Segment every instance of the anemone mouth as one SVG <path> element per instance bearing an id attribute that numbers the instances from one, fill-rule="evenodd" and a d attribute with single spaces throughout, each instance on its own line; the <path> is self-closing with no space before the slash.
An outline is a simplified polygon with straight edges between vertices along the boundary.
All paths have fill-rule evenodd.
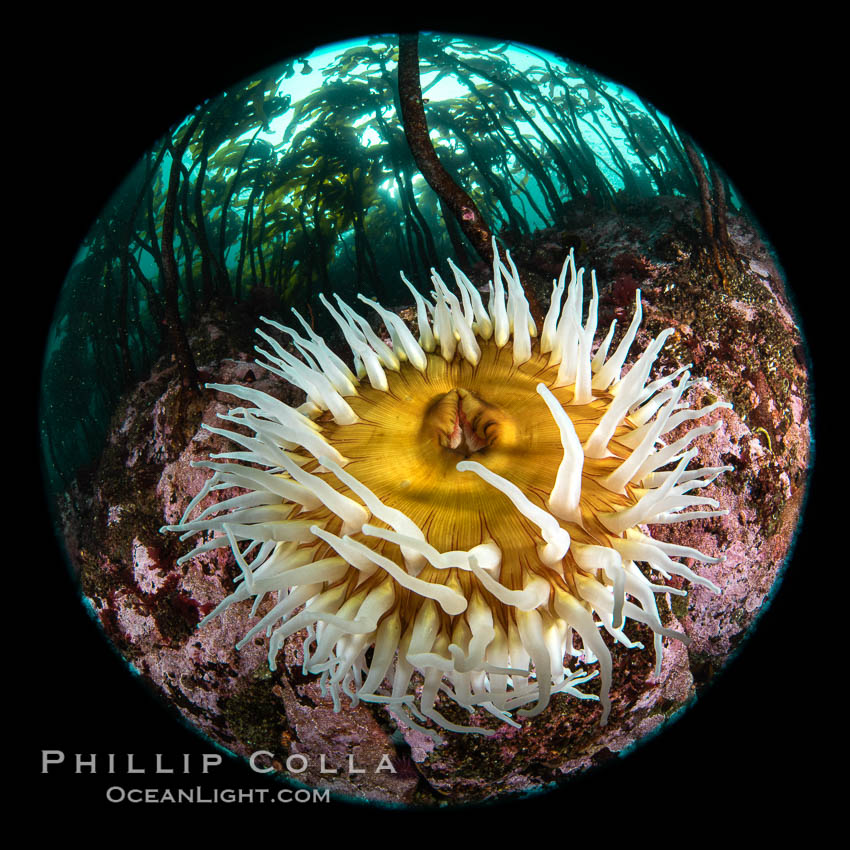
<path id="1" fill-rule="evenodd" d="M 692 412 L 682 398 L 694 382 L 685 368 L 648 382 L 650 370 L 669 332 L 660 333 L 622 378 L 620 374 L 641 319 L 639 292 L 634 317 L 616 350 L 609 357 L 614 325 L 593 353 L 598 298 L 594 278 L 586 322 L 582 316 L 582 277 L 569 254 L 541 329 L 532 321 L 516 267 L 502 263 L 494 246 L 494 276 L 487 310 L 469 280 L 452 265 L 463 306 L 435 273 L 431 304 L 408 283 L 418 306 L 419 341 L 396 315 L 363 297 L 383 318 L 393 344 L 384 343 L 361 317 L 337 297 L 338 310 L 323 299 L 355 356 L 353 373 L 299 317 L 308 337 L 265 319 L 291 337 L 302 358 L 296 358 L 265 332 L 258 331 L 271 347 L 258 362 L 305 390 L 308 401 L 297 410 L 248 387 L 210 385 L 254 405 L 235 409 L 222 418 L 246 427 L 253 437 L 214 428 L 248 450 L 229 452 L 203 464 L 214 473 L 173 531 L 215 533 L 180 560 L 229 545 L 243 575 L 235 590 L 201 625 L 235 602 L 275 595 L 277 601 L 241 641 L 266 630 L 271 667 L 285 638 L 304 628 L 304 673 L 318 674 L 339 711 L 339 697 L 382 703 L 437 739 L 427 722 L 451 731 L 493 734 L 491 728 L 453 724 L 435 709 L 439 690 L 469 711 L 479 708 L 514 726 L 513 711 L 529 717 L 543 712 L 555 692 L 601 701 L 603 724 L 610 710 L 611 656 L 599 628 L 627 647 L 638 647 L 622 631 L 626 618 L 644 622 L 653 630 L 658 672 L 665 638 L 687 639 L 661 625 L 653 595 L 685 592 L 651 580 L 652 571 L 718 589 L 671 556 L 717 563 L 696 550 L 654 542 L 635 526 L 717 515 L 717 502 L 690 493 L 709 484 L 727 468 L 688 469 L 693 438 L 712 429 L 703 426 L 666 446 L 662 435 L 724 403 Z M 188 518 L 210 491 L 227 487 L 247 491 Z M 577 690 L 597 673 L 573 668 L 576 662 L 599 665 L 600 696 Z M 414 670 L 423 676 L 421 690 L 411 686 Z"/>
<path id="2" fill-rule="evenodd" d="M 554 486 L 562 451 L 560 430 L 535 387 L 553 384 L 558 371 L 536 347 L 529 361 L 515 367 L 510 350 L 487 341 L 481 345 L 481 361 L 474 367 L 458 355 L 449 364 L 439 355 L 429 354 L 427 369 L 422 373 L 403 363 L 398 372 L 387 372 L 388 391 L 365 387 L 350 402 L 360 421 L 352 425 L 337 425 L 327 411 L 316 419 L 326 439 L 348 460 L 345 469 L 384 502 L 403 513 L 425 532 L 429 543 L 440 551 L 468 550 L 490 537 L 500 546 L 503 561 L 521 557 L 540 543 L 539 531 L 513 507 L 508 497 L 479 476 L 458 469 L 459 461 L 473 459 L 501 477 L 508 478 L 543 510 Z M 564 522 L 569 533 L 593 543 L 592 533 L 604 534 L 596 518 L 603 505 L 607 511 L 636 502 L 632 484 L 624 495 L 609 492 L 598 483 L 630 452 L 614 438 L 609 445 L 619 456 L 583 460 L 582 493 L 584 530 L 576 523 Z M 580 441 L 585 441 L 596 427 L 613 396 L 602 392 L 588 404 L 571 407 L 570 415 Z M 563 407 L 573 401 L 573 386 L 550 390 Z M 617 431 L 624 434 L 635 429 L 627 420 Z M 314 459 L 303 468 L 314 471 L 321 465 Z M 429 580 L 445 581 L 436 571 Z M 348 491 L 338 480 L 332 486 Z"/>

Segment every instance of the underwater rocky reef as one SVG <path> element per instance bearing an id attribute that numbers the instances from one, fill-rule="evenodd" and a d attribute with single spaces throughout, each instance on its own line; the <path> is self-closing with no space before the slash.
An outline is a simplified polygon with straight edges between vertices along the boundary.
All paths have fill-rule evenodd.
<path id="1" fill-rule="evenodd" d="M 427 125 L 417 138 L 403 112 L 399 37 L 376 36 L 284 61 L 200 104 L 147 151 L 92 225 L 63 286 L 45 353 L 40 424 L 49 499 L 79 591 L 93 619 L 144 685 L 205 738 L 242 757 L 264 749 L 283 776 L 290 754 L 314 754 L 339 767 L 352 757 L 367 773 L 324 774 L 315 759 L 297 781 L 330 790 L 340 799 L 427 806 L 500 800 L 581 776 L 665 728 L 714 682 L 747 640 L 777 589 L 797 532 L 810 474 L 813 416 L 807 350 L 779 262 L 726 173 L 647 100 L 594 72 L 549 53 L 503 41 L 430 33 L 418 37 L 419 100 Z M 256 621 L 245 601 L 199 629 L 199 621 L 232 592 L 241 571 L 229 548 L 217 548 L 178 565 L 190 547 L 160 529 L 177 522 L 210 473 L 190 465 L 234 448 L 200 424 L 216 425 L 233 401 L 202 384 L 244 384 L 298 407 L 305 395 L 256 364 L 254 329 L 261 314 L 290 325 L 293 306 L 344 361 L 351 355 L 317 298 L 337 291 L 350 304 L 360 292 L 397 312 L 416 335 L 416 305 L 397 275 L 400 269 L 425 293 L 432 266 L 448 279 L 446 258 L 454 258 L 484 298 L 493 267 L 470 225 L 483 226 L 516 261 L 535 319 L 543 318 L 566 253 L 598 277 L 600 326 L 627 327 L 640 288 L 644 319 L 634 346 L 642 351 L 665 327 L 673 329 L 656 368 L 667 373 L 690 364 L 709 384 L 692 390 L 694 407 L 728 401 L 702 422 L 719 428 L 694 442 L 704 466 L 728 469 L 706 490 L 729 514 L 652 528 L 652 537 L 726 560 L 709 566 L 684 562 L 722 588 L 718 597 L 702 587 L 656 599 L 663 627 L 688 634 L 690 646 L 668 640 L 661 673 L 654 674 L 652 652 L 613 646 L 610 724 L 599 726 L 599 703 L 556 694 L 546 712 L 488 736 L 450 735 L 442 746 L 376 704 L 335 707 L 317 679 L 302 672 L 304 632 L 288 637 L 273 672 L 267 663 L 268 641 L 259 636 L 238 651 L 234 647 Z M 450 721 L 470 722 L 443 694 L 436 705 Z M 652 630 L 632 621 L 627 635 L 650 648 Z M 431 153 L 446 173 L 427 180 Z M 395 771 L 371 770 L 387 754 Z M 480 710 L 471 722 L 498 725 Z"/>
<path id="2" fill-rule="evenodd" d="M 719 430 L 696 441 L 705 465 L 733 467 L 714 483 L 711 494 L 730 512 L 727 516 L 653 528 L 654 538 L 693 547 L 725 561 L 699 570 L 722 589 L 720 597 L 696 587 L 687 600 L 658 601 L 664 625 L 689 634 L 690 647 L 671 640 L 660 676 L 653 675 L 651 653 L 613 648 L 612 720 L 600 728 L 596 704 L 559 696 L 547 713 L 514 729 L 503 725 L 494 737 L 453 736 L 439 748 L 428 737 L 391 719 L 383 708 L 366 704 L 336 712 L 315 678 L 303 676 L 299 634 L 288 640 L 278 670 L 268 670 L 264 641 L 257 639 L 238 652 L 234 646 L 253 621 L 246 602 L 199 630 L 196 624 L 227 595 L 238 570 L 228 549 L 218 549 L 177 567 L 181 544 L 159 532 L 162 522 L 176 522 L 209 473 L 189 465 L 226 448 L 227 440 L 198 428 L 227 410 L 226 396 L 211 392 L 176 420 L 172 414 L 180 393 L 179 370 L 166 357 L 121 405 L 92 488 L 67 498 L 62 519 L 85 594 L 108 636 L 148 683 L 210 738 L 242 756 L 267 749 L 281 771 L 290 752 L 326 754 L 328 764 L 376 763 L 389 752 L 398 771 L 324 777 L 317 762 L 298 779 L 346 797 L 419 805 L 480 800 L 539 787 L 593 767 L 659 728 L 704 689 L 737 650 L 769 594 L 791 546 L 802 501 L 810 450 L 807 375 L 799 354 L 800 341 L 778 269 L 755 231 L 744 219 L 731 219 L 729 230 L 741 266 L 724 287 L 700 273 L 701 253 L 688 240 L 697 205 L 683 198 L 636 204 L 629 214 L 597 214 L 575 217 L 572 230 L 542 229 L 511 247 L 532 298 L 546 303 L 553 267 L 560 264 L 568 243 L 578 244 L 577 261 L 598 268 L 601 321 L 628 318 L 636 286 L 642 290 L 645 319 L 637 342 L 647 342 L 660 328 L 674 328 L 661 365 L 673 369 L 691 362 L 710 382 L 703 404 L 728 399 L 734 406 L 711 414 L 705 423 L 720 422 Z M 189 343 L 208 352 L 199 368 L 203 381 L 245 384 L 297 406 L 298 391 L 258 367 L 248 349 L 233 346 L 232 340 L 249 340 L 255 317 L 244 313 L 206 313 Z M 631 638 L 652 643 L 650 630 L 635 623 Z M 414 329 L 414 313 L 401 311 Z"/>

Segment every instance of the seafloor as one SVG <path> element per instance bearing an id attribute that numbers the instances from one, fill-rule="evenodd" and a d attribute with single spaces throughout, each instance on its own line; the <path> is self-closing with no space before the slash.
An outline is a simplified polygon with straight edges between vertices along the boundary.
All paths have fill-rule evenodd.
<path id="1" fill-rule="evenodd" d="M 789 549 L 801 511 L 810 457 L 810 403 L 803 345 L 779 270 L 753 227 L 740 217 L 730 216 L 729 232 L 740 263 L 726 262 L 720 275 L 699 237 L 696 206 L 681 198 L 664 198 L 614 213 L 574 213 L 567 228 L 537 232 L 530 240 L 508 244 L 539 310 L 547 308 L 552 281 L 572 244 L 579 264 L 596 270 L 600 288 L 600 329 L 616 315 L 621 328 L 629 323 L 636 288 L 641 287 L 645 318 L 637 341 L 640 349 L 665 326 L 676 329 L 655 366 L 666 371 L 689 362 L 711 385 L 697 390 L 696 407 L 721 399 L 734 405 L 707 416 L 705 422 L 722 421 L 718 431 L 697 441 L 702 465 L 734 467 L 705 492 L 730 509 L 729 516 L 653 528 L 652 535 L 727 558 L 715 566 L 689 564 L 722 588 L 720 597 L 698 586 L 686 597 L 658 597 L 663 622 L 691 636 L 690 647 L 668 641 L 661 676 L 653 676 L 653 653 L 615 647 L 610 725 L 599 727 L 599 703 L 558 695 L 543 714 L 515 729 L 503 725 L 493 737 L 448 734 L 441 748 L 420 733 L 393 722 L 382 708 L 364 704 L 335 713 L 316 680 L 301 674 L 301 633 L 290 638 L 276 673 L 269 672 L 262 638 L 238 653 L 233 646 L 249 624 L 250 602 L 232 606 L 215 622 L 198 631 L 197 622 L 232 590 L 237 569 L 228 550 L 220 549 L 177 567 L 174 562 L 190 545 L 159 533 L 161 525 L 177 521 L 210 472 L 189 465 L 225 448 L 223 439 L 198 428 L 201 421 L 214 424 L 232 400 L 208 391 L 198 403 L 182 404 L 175 365 L 164 357 L 148 380 L 129 393 L 116 413 L 109 441 L 95 474 L 63 497 L 60 509 L 68 552 L 107 636 L 142 676 L 195 727 L 238 755 L 270 750 L 279 770 L 291 752 L 316 756 L 299 780 L 347 796 L 413 804 L 473 801 L 541 786 L 602 762 L 662 725 L 722 668 L 761 609 Z M 204 381 L 247 383 L 297 405 L 299 394 L 251 362 L 251 332 L 262 305 L 244 305 L 238 310 L 207 315 L 190 331 L 191 341 Z M 397 772 L 320 774 L 319 753 L 328 766 L 376 765 L 389 753 Z M 649 630 L 633 622 L 626 631 L 651 648 Z M 452 719 L 470 722 L 447 700 L 439 708 Z M 489 272 L 479 267 L 475 281 L 485 285 Z M 495 725 L 488 714 L 472 721 Z"/>

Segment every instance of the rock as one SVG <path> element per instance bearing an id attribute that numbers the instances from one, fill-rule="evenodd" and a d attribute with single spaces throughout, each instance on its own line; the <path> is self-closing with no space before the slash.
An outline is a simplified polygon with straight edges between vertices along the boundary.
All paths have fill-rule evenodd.
<path id="1" fill-rule="evenodd" d="M 140 674 L 198 730 L 241 757 L 266 750 L 276 771 L 341 796 L 408 804 L 473 801 L 534 789 L 594 767 L 662 727 L 720 671 L 764 608 L 787 555 L 798 523 L 808 474 L 810 446 L 808 378 L 781 278 L 749 226 L 738 220 L 730 229 L 748 269 L 731 280 L 729 293 L 700 281 L 691 259 L 656 257 L 647 248 L 665 235 L 657 214 L 643 222 L 637 214 L 627 232 L 612 217 L 572 231 L 588 247 L 579 264 L 599 256 L 639 258 L 645 317 L 638 343 L 643 344 L 665 326 L 676 329 L 658 364 L 668 370 L 690 362 L 709 385 L 691 389 L 700 405 L 728 399 L 734 408 L 715 410 L 699 424 L 720 423 L 716 433 L 698 438 L 701 465 L 734 467 L 703 492 L 730 510 L 727 516 L 651 528 L 655 538 L 693 547 L 724 562 L 693 567 L 721 588 L 720 596 L 703 587 L 690 587 L 687 599 L 668 595 L 657 599 L 664 624 L 691 637 L 689 646 L 666 640 L 661 674 L 655 677 L 651 631 L 632 622 L 627 633 L 647 646 L 645 652 L 614 646 L 611 722 L 600 728 L 598 704 L 558 694 L 543 715 L 523 722 L 520 730 L 503 724 L 492 738 L 448 733 L 442 747 L 375 704 L 344 705 L 337 714 L 315 678 L 301 673 L 303 631 L 288 639 L 277 671 L 268 671 L 266 639 L 257 635 L 239 652 L 234 646 L 272 603 L 265 601 L 253 618 L 249 601 L 237 604 L 200 629 L 197 624 L 232 590 L 238 570 L 227 548 L 214 549 L 178 566 L 177 559 L 199 542 L 160 534 L 161 525 L 176 523 L 211 472 L 190 465 L 226 448 L 226 440 L 199 427 L 201 422 L 218 426 L 233 399 L 211 392 L 179 422 L 173 418 L 178 390 L 174 368 L 161 368 L 124 400 L 91 491 L 63 501 L 63 530 L 86 596 L 109 638 Z M 549 229 L 513 251 L 539 303 L 548 306 L 551 266 L 567 252 L 559 231 Z M 239 352 L 200 367 L 206 381 L 245 383 L 297 405 L 302 399 Z M 468 715 L 446 700 L 436 706 L 450 719 L 491 725 L 489 714 Z M 606 282 L 600 268 L 600 327 L 615 314 L 609 298 L 615 279 Z M 668 227 L 687 211 L 682 198 L 670 204 Z M 236 492 L 220 491 L 206 498 L 224 499 Z"/>

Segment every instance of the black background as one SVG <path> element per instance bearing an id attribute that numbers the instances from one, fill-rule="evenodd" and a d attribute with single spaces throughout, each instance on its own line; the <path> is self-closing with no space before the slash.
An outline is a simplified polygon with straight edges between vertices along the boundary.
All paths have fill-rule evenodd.
<path id="1" fill-rule="evenodd" d="M 398 28 L 441 29 L 506 37 L 548 48 L 631 87 L 673 118 L 729 174 L 780 254 L 817 363 L 821 341 L 814 301 L 822 292 L 816 255 L 828 215 L 815 194 L 813 171 L 823 180 L 822 139 L 809 121 L 823 106 L 809 25 L 775 16 L 770 21 L 742 22 L 721 14 L 694 23 L 647 11 L 626 19 L 614 12 L 575 17 L 563 6 L 514 11 L 502 21 L 424 16 L 417 20 L 373 15 L 336 15 L 315 4 L 322 25 L 291 20 L 292 6 L 275 5 L 233 10 L 215 22 L 198 13 L 112 21 L 86 11 L 52 21 L 49 35 L 34 39 L 31 59 L 18 78 L 24 121 L 12 165 L 24 178 L 24 208 L 33 207 L 21 228 L 22 279 L 18 281 L 29 314 L 27 354 L 36 377 L 56 293 L 93 218 L 141 154 L 171 125 L 206 97 L 281 59 L 333 41 Z M 453 810 L 451 817 L 503 816 L 531 827 L 551 823 L 552 834 L 620 841 L 634 831 L 667 833 L 674 823 L 717 840 L 734 817 L 738 830 L 794 822 L 820 807 L 821 770 L 832 756 L 815 731 L 835 714 L 821 646 L 834 591 L 815 601 L 811 576 L 839 569 L 820 562 L 815 524 L 820 503 L 816 481 L 806 521 L 781 591 L 737 661 L 676 725 L 626 759 L 551 794 L 494 808 Z M 103 795 L 110 784 L 183 787 L 276 787 L 231 759 L 205 780 L 196 767 L 188 778 L 75 776 L 67 766 L 40 774 L 41 749 L 78 753 L 135 753 L 147 765 L 158 751 L 172 762 L 182 753 L 212 753 L 211 745 L 183 727 L 130 676 L 81 608 L 49 526 L 34 459 L 27 467 L 32 515 L 13 537 L 6 568 L 7 609 L 22 620 L 6 636 L 8 658 L 20 659 L 11 701 L 22 722 L 7 731 L 23 750 L 13 769 L 28 778 L 19 790 L 49 801 L 54 810 L 101 818 L 174 817 L 200 824 L 198 840 L 223 816 L 253 822 L 263 807 L 219 813 L 210 821 L 210 807 L 112 805 Z M 16 423 L 18 444 L 37 457 L 35 401 Z M 347 825 L 376 815 L 374 808 L 332 803 Z M 329 810 L 270 807 L 272 815 L 313 819 Z M 383 819 L 416 816 L 381 810 Z M 539 820 L 553 814 L 566 818 L 572 828 L 556 820 Z"/>

